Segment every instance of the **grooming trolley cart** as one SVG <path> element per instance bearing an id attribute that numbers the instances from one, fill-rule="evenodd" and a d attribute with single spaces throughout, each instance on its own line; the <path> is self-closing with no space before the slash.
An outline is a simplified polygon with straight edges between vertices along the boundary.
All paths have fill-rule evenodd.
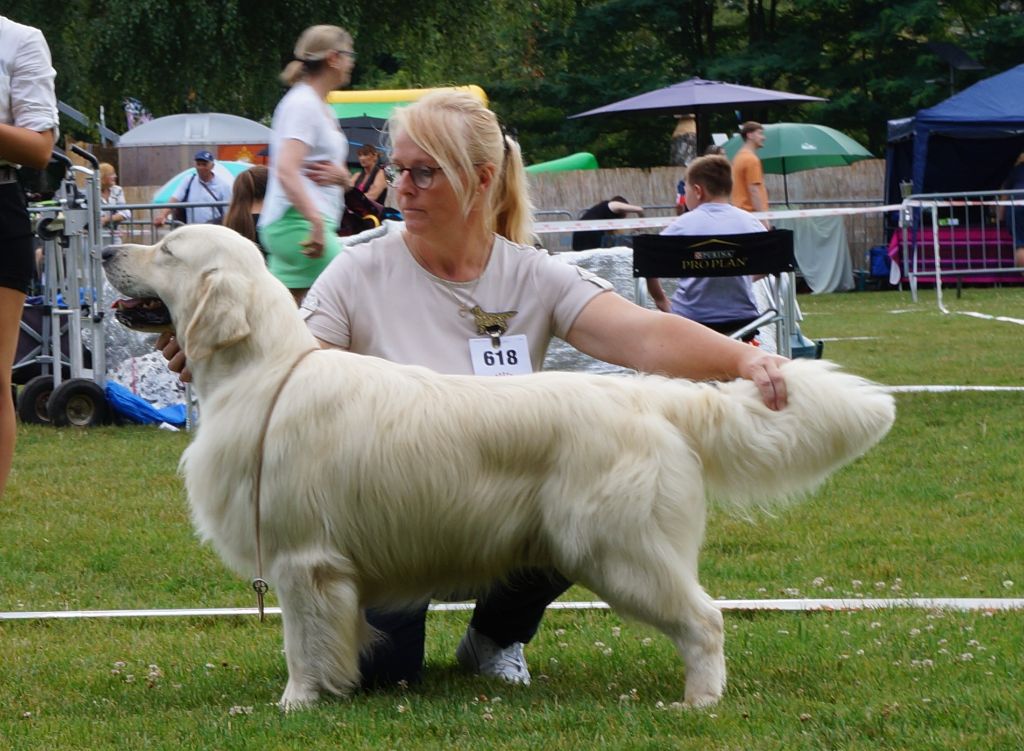
<path id="1" fill-rule="evenodd" d="M 48 173 L 62 173 L 52 202 L 32 207 L 36 235 L 42 243 L 41 301 L 38 306 L 28 305 L 22 321 L 22 338 L 34 339 L 35 347 L 15 364 L 15 374 L 19 368 L 37 366 L 40 373 L 24 383 L 17 400 L 17 412 L 22 422 L 84 427 L 106 423 L 111 414 L 104 390 L 106 371 L 103 292 L 103 274 L 101 265 L 100 188 L 99 162 L 92 154 L 76 146 L 71 149 L 90 164 L 91 168 L 74 165 L 66 156 L 54 151 L 54 160 L 63 165 L 63 170 L 50 168 Z M 36 333 L 26 321 L 30 307 L 42 308 L 33 316 L 42 323 Z M 84 176 L 84 192 L 79 189 L 74 176 Z M 88 331 L 90 350 L 85 347 L 82 334 Z"/>

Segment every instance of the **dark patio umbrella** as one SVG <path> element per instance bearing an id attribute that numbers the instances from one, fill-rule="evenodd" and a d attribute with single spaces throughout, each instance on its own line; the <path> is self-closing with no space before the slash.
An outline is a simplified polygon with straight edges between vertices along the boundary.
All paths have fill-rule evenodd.
<path id="1" fill-rule="evenodd" d="M 385 118 L 366 116 L 339 118 L 338 122 L 352 146 L 358 146 L 368 144 L 372 145 L 383 151 L 388 151 L 383 134 L 383 130 L 387 122 Z"/>
<path id="2" fill-rule="evenodd" d="M 598 115 L 637 112 L 653 114 L 698 114 L 712 110 L 727 110 L 745 106 L 756 105 L 764 106 L 774 104 L 819 102 L 828 100 L 817 97 L 723 82 L 706 80 L 697 77 L 666 87 L 651 91 L 570 116 L 570 119 Z M 701 145 L 699 131 L 697 144 Z"/>

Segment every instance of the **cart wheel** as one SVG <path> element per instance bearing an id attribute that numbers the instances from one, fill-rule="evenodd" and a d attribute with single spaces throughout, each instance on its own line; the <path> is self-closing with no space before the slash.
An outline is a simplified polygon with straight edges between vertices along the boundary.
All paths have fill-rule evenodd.
<path id="1" fill-rule="evenodd" d="M 104 391 L 100 386 L 91 380 L 78 378 L 63 382 L 50 396 L 47 406 L 48 415 L 53 425 L 59 427 L 71 426 L 80 427 L 89 427 L 102 424 L 107 419 L 108 407 Z"/>
<path id="2" fill-rule="evenodd" d="M 17 402 L 17 414 L 22 422 L 28 424 L 49 424 L 50 420 L 47 410 L 47 405 L 53 390 L 53 375 L 39 375 L 29 380 L 21 389 Z"/>

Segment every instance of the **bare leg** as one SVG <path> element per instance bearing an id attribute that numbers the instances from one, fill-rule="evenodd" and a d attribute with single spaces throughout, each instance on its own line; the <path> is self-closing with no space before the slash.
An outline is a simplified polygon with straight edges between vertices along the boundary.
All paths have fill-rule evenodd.
<path id="1" fill-rule="evenodd" d="M 10 288 L 0 287 L 0 498 L 2 498 L 13 459 L 17 429 L 14 404 L 11 397 L 12 379 L 12 368 L 17 348 L 20 322 L 26 297 L 25 293 Z"/>

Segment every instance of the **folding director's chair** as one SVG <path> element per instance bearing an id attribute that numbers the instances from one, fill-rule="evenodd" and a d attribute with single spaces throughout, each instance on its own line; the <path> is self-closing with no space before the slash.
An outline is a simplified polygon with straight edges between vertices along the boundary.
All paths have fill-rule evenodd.
<path id="1" fill-rule="evenodd" d="M 797 309 L 795 293 L 795 262 L 792 230 L 770 230 L 772 231 L 729 235 L 635 235 L 633 243 L 633 275 L 636 280 L 636 300 L 642 304 L 646 294 L 644 278 L 677 278 L 764 275 L 768 278 L 770 306 L 761 316 L 729 335 L 737 340 L 751 331 L 770 325 L 775 326 L 778 353 L 786 357 L 793 357 L 792 341 L 797 330 Z M 810 356 L 820 356 L 820 346 L 817 353 Z"/>

